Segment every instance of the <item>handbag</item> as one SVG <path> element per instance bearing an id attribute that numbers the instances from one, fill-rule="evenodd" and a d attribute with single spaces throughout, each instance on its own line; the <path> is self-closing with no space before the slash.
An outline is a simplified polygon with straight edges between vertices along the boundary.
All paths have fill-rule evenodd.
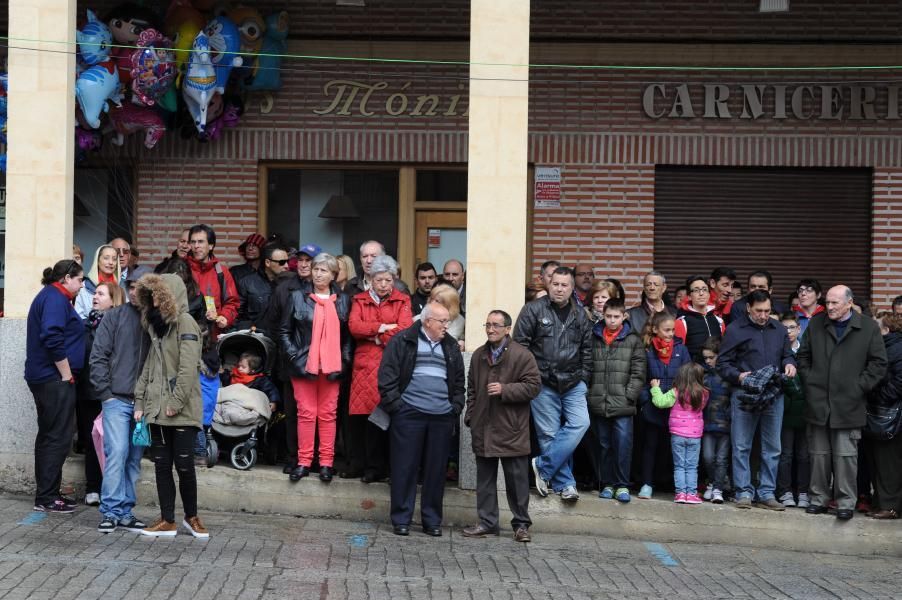
<path id="1" fill-rule="evenodd" d="M 135 427 L 132 433 L 132 445 L 138 447 L 147 447 L 151 445 L 151 438 L 148 425 L 147 425 L 143 416 L 140 421 L 136 423 Z"/>
<path id="2" fill-rule="evenodd" d="M 864 431 L 865 435 L 871 439 L 882 440 L 889 440 L 894 438 L 902 433 L 902 402 L 898 402 L 890 406 L 868 403 L 866 410 L 866 425 Z"/>

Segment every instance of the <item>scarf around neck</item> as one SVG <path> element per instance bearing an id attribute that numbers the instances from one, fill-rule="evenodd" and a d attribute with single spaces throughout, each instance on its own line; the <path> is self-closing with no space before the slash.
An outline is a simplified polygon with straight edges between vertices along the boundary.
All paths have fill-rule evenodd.
<path id="1" fill-rule="evenodd" d="M 234 367 L 231 371 L 230 376 L 230 384 L 237 384 L 250 385 L 255 380 L 263 375 L 262 373 L 241 373 L 238 369 L 238 367 Z"/>
<path id="2" fill-rule="evenodd" d="M 674 344 L 674 340 L 665 341 L 655 336 L 652 340 L 652 345 L 658 357 L 665 365 L 669 365 L 673 352 Z"/>
<path id="3" fill-rule="evenodd" d="M 55 288 L 61 293 L 71 302 L 74 300 L 75 296 L 68 291 L 63 285 L 58 282 L 53 282 L 51 285 Z"/>
<path id="4" fill-rule="evenodd" d="M 313 321 L 313 329 L 307 363 L 304 370 L 313 375 L 339 373 L 342 369 L 340 341 L 341 331 L 336 306 L 336 294 L 332 294 L 327 298 L 321 298 L 314 293 L 310 293 L 309 297 L 315 302 Z"/>

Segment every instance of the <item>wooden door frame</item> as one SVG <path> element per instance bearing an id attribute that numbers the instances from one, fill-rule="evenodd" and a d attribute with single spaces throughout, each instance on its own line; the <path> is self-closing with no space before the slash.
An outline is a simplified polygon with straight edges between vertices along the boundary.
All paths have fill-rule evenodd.
<path id="1" fill-rule="evenodd" d="M 466 213 L 461 211 L 437 210 L 433 211 L 417 210 L 415 220 L 415 263 L 426 262 L 428 255 L 428 229 L 432 228 L 467 229 Z M 442 265 L 435 265 L 437 273 Z M 410 274 L 415 276 L 415 272 Z"/>

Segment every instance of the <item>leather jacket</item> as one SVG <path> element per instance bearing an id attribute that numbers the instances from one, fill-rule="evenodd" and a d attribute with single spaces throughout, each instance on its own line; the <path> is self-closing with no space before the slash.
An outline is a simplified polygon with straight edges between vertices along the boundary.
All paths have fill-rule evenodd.
<path id="1" fill-rule="evenodd" d="M 581 381 L 589 385 L 592 368 L 592 325 L 586 316 L 584 311 L 571 301 L 568 315 L 563 324 L 559 320 L 552 307 L 550 297 L 544 296 L 525 305 L 518 316 L 512 337 L 517 342 L 529 349 L 535 357 L 544 385 L 563 393 L 577 385 Z"/>
<path id="2" fill-rule="evenodd" d="M 280 345 L 286 359 L 289 374 L 294 377 L 316 377 L 306 371 L 306 367 L 313 329 L 315 302 L 310 297 L 311 289 L 310 286 L 291 292 L 288 303 L 288 310 L 283 311 L 279 335 Z M 341 292 L 333 283 L 331 290 L 336 296 L 336 307 L 341 329 L 340 339 L 341 349 L 342 372 L 327 375 L 329 380 L 344 378 L 350 371 L 353 350 L 352 341 L 348 328 L 348 320 L 351 304 L 351 297 Z"/>

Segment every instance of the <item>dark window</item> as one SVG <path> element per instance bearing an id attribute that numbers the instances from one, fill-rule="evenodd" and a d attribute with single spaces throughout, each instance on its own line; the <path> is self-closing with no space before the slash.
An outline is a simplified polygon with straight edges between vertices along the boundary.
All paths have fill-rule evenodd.
<path id="1" fill-rule="evenodd" d="M 467 171 L 434 170 L 417 170 L 416 179 L 416 201 L 467 201 Z"/>

